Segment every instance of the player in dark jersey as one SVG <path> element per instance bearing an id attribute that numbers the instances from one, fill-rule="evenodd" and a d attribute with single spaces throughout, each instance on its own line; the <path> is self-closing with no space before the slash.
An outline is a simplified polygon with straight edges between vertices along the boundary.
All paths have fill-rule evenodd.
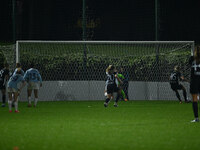
<path id="1" fill-rule="evenodd" d="M 121 83 L 121 84 L 123 83 L 117 75 L 117 73 L 115 71 L 115 67 L 111 65 L 108 65 L 110 66 L 106 69 L 107 79 L 106 83 L 107 89 L 107 97 L 104 103 L 104 106 L 107 107 L 112 95 L 113 95 L 114 92 L 117 92 L 117 96 L 114 104 L 114 107 L 117 107 L 118 106 L 117 103 L 121 95 L 121 90 L 117 85 L 117 81 Z"/>
<path id="2" fill-rule="evenodd" d="M 1 70 L 0 71 L 0 89 L 2 93 L 2 107 L 5 107 L 6 99 L 6 84 L 9 78 L 10 74 L 9 70 L 9 66 L 6 62 L 6 64 L 4 64 L 4 68 Z"/>
<path id="3" fill-rule="evenodd" d="M 200 46 L 199 46 L 195 48 L 195 52 L 193 57 L 192 55 L 189 61 L 189 62 L 191 66 L 191 73 L 190 88 L 190 92 L 192 96 L 193 104 L 193 110 L 195 119 L 190 122 L 199 122 L 198 113 L 198 102 L 200 91 Z"/>
<path id="4" fill-rule="evenodd" d="M 180 85 L 180 81 L 186 81 L 183 76 L 181 75 L 180 70 L 178 66 L 175 66 L 174 69 L 175 70 L 171 73 L 170 78 L 170 82 L 171 88 L 176 94 L 177 98 L 178 98 L 180 103 L 182 103 L 178 90 L 182 90 L 183 91 L 183 95 L 186 103 L 187 101 L 188 103 L 187 97 L 187 93 L 185 88 L 181 83 Z"/>

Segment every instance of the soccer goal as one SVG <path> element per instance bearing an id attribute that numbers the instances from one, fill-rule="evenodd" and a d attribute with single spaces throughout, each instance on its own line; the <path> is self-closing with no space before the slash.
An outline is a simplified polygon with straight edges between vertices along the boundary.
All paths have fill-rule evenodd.
<path id="1" fill-rule="evenodd" d="M 189 79 L 190 75 L 190 67 L 188 63 L 189 58 L 193 52 L 194 48 L 194 41 L 17 41 L 16 46 L 16 61 L 21 63 L 24 70 L 28 69 L 31 63 L 34 63 L 41 74 L 43 79 L 43 86 L 40 90 L 40 99 L 43 100 L 53 101 L 66 100 L 104 100 L 104 91 L 106 76 L 105 71 L 108 65 L 112 64 L 120 71 L 121 66 L 124 70 L 123 73 L 127 75 L 129 85 L 128 92 L 130 100 L 176 100 L 175 95 L 170 88 L 169 81 L 169 76 L 175 65 L 179 65 L 185 78 Z M 189 83 L 183 83 L 186 87 L 188 92 Z"/>

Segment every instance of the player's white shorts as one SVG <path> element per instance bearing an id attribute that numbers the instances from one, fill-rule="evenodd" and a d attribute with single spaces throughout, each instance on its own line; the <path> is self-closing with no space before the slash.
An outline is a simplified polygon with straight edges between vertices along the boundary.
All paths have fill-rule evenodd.
<path id="1" fill-rule="evenodd" d="M 7 87 L 7 92 L 9 93 L 18 92 L 18 89 L 13 88 L 9 87 Z"/>
<path id="2" fill-rule="evenodd" d="M 39 90 L 39 89 L 40 85 L 39 87 L 40 83 L 38 82 L 29 82 L 27 88 L 29 90 Z"/>

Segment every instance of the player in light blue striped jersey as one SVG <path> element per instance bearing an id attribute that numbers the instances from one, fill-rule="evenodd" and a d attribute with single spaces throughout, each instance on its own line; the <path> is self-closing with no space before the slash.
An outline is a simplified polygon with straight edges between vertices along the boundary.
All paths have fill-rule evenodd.
<path id="1" fill-rule="evenodd" d="M 13 75 L 15 75 L 17 71 L 20 69 L 21 73 L 20 73 L 22 76 L 24 76 L 24 70 L 22 69 L 22 67 L 20 63 L 16 63 L 16 68 L 15 71 L 13 72 Z M 21 82 L 17 85 L 17 87 L 20 87 L 21 86 Z M 19 101 L 19 97 L 20 97 L 20 95 L 18 95 L 18 101 Z M 14 107 L 14 101 L 12 105 Z M 21 94 L 19 93 L 19 94 Z"/>
<path id="2" fill-rule="evenodd" d="M 34 90 L 34 107 L 36 107 L 38 100 L 38 91 L 41 86 L 42 88 L 42 79 L 40 74 L 38 70 L 34 68 L 34 64 L 31 64 L 31 68 L 26 71 L 24 77 L 24 78 L 27 82 L 28 84 L 27 88 L 28 98 L 28 107 L 31 107 L 31 98 L 32 90 Z"/>
<path id="3" fill-rule="evenodd" d="M 20 63 L 16 63 L 16 68 L 13 74 L 13 75 L 16 74 L 17 70 L 20 69 L 21 71 L 21 75 L 24 76 L 24 72 Z"/>
<path id="4" fill-rule="evenodd" d="M 12 99 L 14 98 L 15 113 L 16 111 L 16 113 L 20 112 L 18 110 L 18 96 L 20 92 L 25 85 L 25 81 L 22 75 L 21 74 L 21 69 L 18 69 L 16 73 L 17 74 L 12 75 L 9 80 L 8 83 L 8 90 L 7 88 L 9 100 L 8 101 L 9 108 L 9 112 L 12 112 Z M 21 82 L 24 84 L 21 84 L 20 88 L 17 87 L 18 83 L 19 83 Z"/>

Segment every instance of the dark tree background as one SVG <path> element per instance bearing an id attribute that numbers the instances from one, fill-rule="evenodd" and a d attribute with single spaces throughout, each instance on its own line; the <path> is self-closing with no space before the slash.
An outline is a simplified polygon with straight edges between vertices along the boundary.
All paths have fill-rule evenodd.
<path id="1" fill-rule="evenodd" d="M 86 0 L 87 32 L 87 39 L 90 40 L 155 40 L 155 0 Z M 22 39 L 39 40 L 82 40 L 82 0 L 16 0 L 16 9 L 15 14 L 16 22 L 16 40 Z M 199 26 L 200 20 L 200 1 L 164 0 L 158 0 L 159 3 L 158 8 L 159 40 L 194 40 L 198 43 L 200 40 L 200 30 Z M 5 42 L 13 42 L 13 35 L 12 4 L 12 0 L 4 0 L 0 6 L 0 41 Z"/>

